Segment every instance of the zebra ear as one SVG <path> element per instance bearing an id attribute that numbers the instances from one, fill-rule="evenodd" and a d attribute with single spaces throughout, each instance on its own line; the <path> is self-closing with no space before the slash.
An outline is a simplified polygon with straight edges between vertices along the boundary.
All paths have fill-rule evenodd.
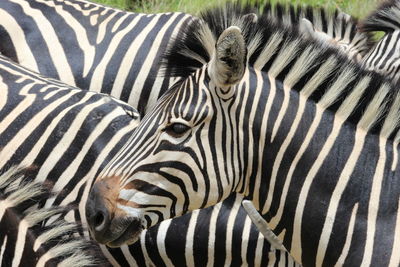
<path id="1" fill-rule="evenodd" d="M 304 35 L 309 38 L 313 37 L 315 32 L 312 23 L 308 20 L 304 18 L 302 18 L 299 22 L 299 26 L 300 32 Z"/>
<path id="2" fill-rule="evenodd" d="M 313 39 L 313 38 L 319 41 L 324 44 L 328 44 L 332 42 L 332 39 L 328 34 L 321 32 L 316 31 L 313 25 L 308 19 L 302 18 L 299 22 L 299 27 L 300 31 L 306 38 Z"/>
<path id="3" fill-rule="evenodd" d="M 238 83 L 242 78 L 245 72 L 247 57 L 247 50 L 244 38 L 239 28 L 235 26 L 231 26 L 222 32 L 218 39 L 213 55 L 209 64 L 208 73 L 212 81 L 219 87 L 225 88 Z"/>

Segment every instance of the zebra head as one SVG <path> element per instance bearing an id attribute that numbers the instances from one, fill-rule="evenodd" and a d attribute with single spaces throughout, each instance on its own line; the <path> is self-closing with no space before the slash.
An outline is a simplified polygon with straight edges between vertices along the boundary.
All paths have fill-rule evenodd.
<path id="1" fill-rule="evenodd" d="M 330 46 L 339 48 L 347 57 L 355 62 L 359 62 L 363 59 L 364 46 L 366 46 L 365 41 L 359 36 L 354 36 L 354 39 L 352 40 L 344 33 L 334 37 L 325 32 L 318 29 L 306 18 L 302 18 L 299 22 L 299 28 L 301 32 L 306 38 L 313 39 L 325 45 L 330 45 Z M 339 24 L 344 24 L 345 27 L 351 27 L 350 18 L 347 14 L 342 13 L 343 15 L 338 18 L 337 24 L 338 24 L 337 28 L 341 28 Z"/>
<path id="2" fill-rule="evenodd" d="M 198 70 L 176 84 L 160 99 L 155 109 L 146 116 L 126 145 L 98 178 L 91 191 L 86 207 L 87 219 L 93 237 L 99 242 L 112 247 L 136 241 L 142 229 L 149 227 L 163 220 L 184 214 L 192 210 L 206 207 L 217 203 L 239 188 L 240 177 L 243 166 L 238 166 L 239 155 L 234 147 L 233 138 L 236 129 L 232 124 L 231 117 L 235 115 L 233 106 L 237 104 L 234 96 L 246 71 L 247 61 L 247 50 L 245 40 L 239 27 L 231 26 L 222 32 L 217 40 L 213 40 L 215 47 L 208 62 Z M 236 174 L 227 170 L 236 170 Z M 226 121 L 223 126 L 220 121 Z M 210 31 L 209 37 L 213 38 Z"/>

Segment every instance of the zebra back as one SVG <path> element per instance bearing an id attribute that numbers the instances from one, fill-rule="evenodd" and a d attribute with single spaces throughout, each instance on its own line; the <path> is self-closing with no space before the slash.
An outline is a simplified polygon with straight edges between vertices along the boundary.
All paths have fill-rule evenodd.
<path id="1" fill-rule="evenodd" d="M 84 266 L 105 265 L 106 261 L 96 245 L 92 241 L 91 242 L 76 234 L 83 229 L 79 224 L 67 222 L 63 219 L 63 215 L 72 209 L 68 207 L 60 207 L 40 208 L 38 203 L 48 198 L 51 194 L 49 189 L 43 184 L 30 179 L 29 174 L 30 169 L 14 166 L 0 172 L 0 228 L 3 229 L 0 233 L 0 260 L 1 266 L 44 266 L 45 264 L 65 266 Z"/>

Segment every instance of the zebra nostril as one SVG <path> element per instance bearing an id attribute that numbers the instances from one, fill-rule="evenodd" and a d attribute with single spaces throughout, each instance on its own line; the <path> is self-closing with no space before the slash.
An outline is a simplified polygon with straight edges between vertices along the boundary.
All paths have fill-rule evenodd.
<path id="1" fill-rule="evenodd" d="M 96 231 L 102 231 L 106 223 L 106 218 L 105 214 L 101 211 L 99 211 L 95 214 L 94 221 L 94 227 Z"/>

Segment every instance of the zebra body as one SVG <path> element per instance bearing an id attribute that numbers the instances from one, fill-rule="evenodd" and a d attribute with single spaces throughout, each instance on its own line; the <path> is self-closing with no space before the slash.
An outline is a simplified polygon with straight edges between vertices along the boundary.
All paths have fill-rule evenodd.
<path id="1" fill-rule="evenodd" d="M 193 22 L 184 29 L 167 55 L 167 73 L 185 78 L 172 86 L 140 123 L 136 131 L 99 176 L 93 187 L 86 207 L 89 225 L 94 238 L 103 243 L 129 243 L 141 230 L 168 218 L 180 215 L 194 209 L 207 207 L 223 200 L 232 193 L 239 193 L 250 200 L 267 221 L 269 226 L 296 261 L 307 266 L 337 265 L 358 266 L 399 266 L 400 230 L 400 175 L 398 158 L 400 102 L 400 94 L 379 75 L 364 71 L 329 48 L 323 48 L 301 38 L 291 29 L 275 23 L 264 17 L 259 18 L 256 24 L 234 20 L 245 13 L 246 7 L 229 5 L 224 9 L 214 9 L 203 15 L 203 22 Z M 128 231 L 114 229 L 115 224 L 129 225 Z M 113 188 L 109 194 L 97 194 L 106 186 Z M 96 222 L 92 219 L 100 214 L 102 219 Z"/>
<path id="2" fill-rule="evenodd" d="M 383 31 L 385 34 L 376 44 L 371 50 L 363 59 L 361 63 L 365 69 L 375 71 L 382 74 L 397 83 L 400 77 L 400 1 L 396 0 L 392 0 L 383 2 L 380 7 L 361 22 L 361 30 L 365 32 L 370 32 Z"/>

